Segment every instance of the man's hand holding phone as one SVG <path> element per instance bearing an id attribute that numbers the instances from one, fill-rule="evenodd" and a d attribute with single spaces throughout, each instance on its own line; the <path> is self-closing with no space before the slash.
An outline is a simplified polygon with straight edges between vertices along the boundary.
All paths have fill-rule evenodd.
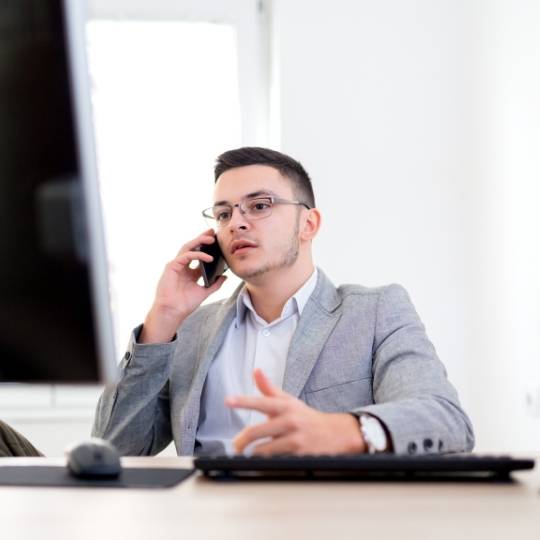
<path id="1" fill-rule="evenodd" d="M 226 280 L 226 276 L 220 275 L 210 287 L 201 286 L 197 282 L 202 276 L 200 264 L 197 268 L 190 268 L 190 263 L 195 260 L 201 262 L 210 263 L 214 260 L 213 256 L 200 250 L 200 246 L 212 244 L 217 241 L 213 230 L 209 229 L 199 236 L 184 245 L 180 250 L 175 258 L 166 265 L 163 273 L 158 283 L 154 302 L 145 320 L 142 331 L 139 337 L 139 343 L 162 343 L 169 342 L 174 336 L 178 327 L 186 317 L 192 313 L 206 298 L 218 290 Z"/>

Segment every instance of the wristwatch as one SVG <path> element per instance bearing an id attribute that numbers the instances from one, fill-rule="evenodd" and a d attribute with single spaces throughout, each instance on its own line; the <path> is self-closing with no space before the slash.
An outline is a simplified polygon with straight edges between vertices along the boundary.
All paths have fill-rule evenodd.
<path id="1" fill-rule="evenodd" d="M 359 416 L 360 428 L 369 453 L 369 454 L 373 454 L 386 452 L 388 449 L 388 438 L 384 428 L 381 423 L 376 417 L 366 414 L 362 414 Z"/>

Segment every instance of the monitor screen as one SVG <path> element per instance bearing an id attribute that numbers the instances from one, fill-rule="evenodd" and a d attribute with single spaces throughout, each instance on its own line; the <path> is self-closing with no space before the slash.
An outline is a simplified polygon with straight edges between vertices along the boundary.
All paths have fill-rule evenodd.
<path id="1" fill-rule="evenodd" d="M 107 268 L 93 140 L 89 80 L 86 66 L 82 4 L 77 0 L 19 0 L 1 3 L 0 13 L 0 382 L 105 382 L 113 380 L 116 369 L 107 275 Z"/>

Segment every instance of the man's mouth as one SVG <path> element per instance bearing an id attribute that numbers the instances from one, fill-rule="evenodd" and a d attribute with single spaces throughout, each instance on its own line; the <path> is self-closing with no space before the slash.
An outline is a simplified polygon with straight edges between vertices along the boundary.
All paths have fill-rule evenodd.
<path id="1" fill-rule="evenodd" d="M 234 254 L 232 255 L 247 253 L 248 251 L 253 249 L 257 247 L 257 245 L 252 242 L 239 240 L 232 243 L 231 250 L 231 254 Z"/>

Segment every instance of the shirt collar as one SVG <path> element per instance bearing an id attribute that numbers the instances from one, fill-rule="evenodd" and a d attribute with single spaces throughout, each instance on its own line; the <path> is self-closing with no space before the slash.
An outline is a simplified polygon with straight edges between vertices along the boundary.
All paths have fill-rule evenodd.
<path id="1" fill-rule="evenodd" d="M 283 308 L 280 319 L 288 317 L 297 311 L 300 316 L 316 286 L 318 273 L 317 267 L 313 272 L 306 282 L 288 299 Z M 237 297 L 236 304 L 236 312 L 235 327 L 237 328 L 243 322 L 248 310 L 252 312 L 254 316 L 259 317 L 254 308 L 247 288 L 244 286 Z"/>

